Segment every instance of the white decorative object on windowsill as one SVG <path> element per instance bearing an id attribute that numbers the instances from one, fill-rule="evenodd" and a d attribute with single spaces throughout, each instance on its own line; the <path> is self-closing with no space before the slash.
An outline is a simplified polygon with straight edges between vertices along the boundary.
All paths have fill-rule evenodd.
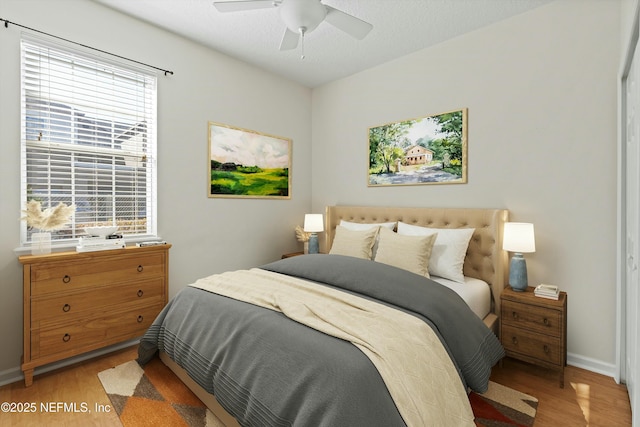
<path id="1" fill-rule="evenodd" d="M 36 200 L 32 200 L 27 203 L 21 219 L 26 221 L 28 227 L 39 231 L 31 233 L 31 242 L 32 254 L 37 255 L 47 254 L 51 252 L 51 231 L 57 230 L 63 228 L 69 221 L 75 210 L 75 205 L 68 206 L 61 202 L 57 206 L 48 208 L 43 210 L 40 202 Z"/>
<path id="2" fill-rule="evenodd" d="M 38 255 L 49 254 L 51 251 L 51 232 L 33 232 L 31 235 L 31 249 L 32 255 Z"/>
<path id="3" fill-rule="evenodd" d="M 92 227 L 85 227 L 84 230 L 89 236 L 94 236 L 105 237 L 114 234 L 118 230 L 118 226 L 94 226 Z"/>

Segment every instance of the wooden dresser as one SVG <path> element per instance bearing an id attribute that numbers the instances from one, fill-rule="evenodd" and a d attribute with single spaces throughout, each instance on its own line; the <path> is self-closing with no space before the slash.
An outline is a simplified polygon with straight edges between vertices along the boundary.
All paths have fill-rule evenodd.
<path id="1" fill-rule="evenodd" d="M 558 371 L 560 387 L 564 388 L 564 368 L 566 364 L 567 308 L 567 296 L 566 292 L 561 292 L 558 301 L 534 296 L 534 287 L 530 287 L 524 292 L 518 292 L 506 287 L 501 296 L 500 339 L 505 349 L 507 356 L 537 365 Z"/>
<path id="2" fill-rule="evenodd" d="M 166 304 L 168 296 L 168 253 L 171 245 L 163 245 L 81 253 L 73 252 L 62 252 L 43 255 L 26 255 L 18 258 L 23 265 L 24 338 L 24 349 L 22 365 L 26 386 L 32 385 L 35 368 L 56 361 L 141 336 Z"/>

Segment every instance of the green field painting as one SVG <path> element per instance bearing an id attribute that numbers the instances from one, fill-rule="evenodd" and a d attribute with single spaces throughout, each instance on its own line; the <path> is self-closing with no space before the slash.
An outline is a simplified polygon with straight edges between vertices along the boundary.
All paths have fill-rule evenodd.
<path id="1" fill-rule="evenodd" d="M 209 197 L 290 198 L 291 186 L 291 140 L 247 130 L 210 122 L 209 127 Z"/>
<path id="2" fill-rule="evenodd" d="M 239 171 L 230 171 L 212 170 L 211 175 L 211 193 L 221 195 L 250 196 L 261 197 L 274 196 L 287 197 L 289 194 L 288 169 L 280 168 L 272 168 L 250 173 Z"/>

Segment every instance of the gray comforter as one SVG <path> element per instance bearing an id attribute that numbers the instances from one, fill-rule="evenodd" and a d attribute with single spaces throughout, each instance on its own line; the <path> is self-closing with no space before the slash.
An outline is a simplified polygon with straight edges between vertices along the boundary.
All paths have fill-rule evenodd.
<path id="1" fill-rule="evenodd" d="M 245 426 L 401 426 L 405 425 L 382 379 L 369 359 L 351 343 L 329 336 L 288 319 L 283 314 L 187 286 L 168 304 L 141 340 L 138 361 L 143 365 L 161 349 L 187 371 L 198 384 L 216 396 L 221 405 Z M 378 301 L 419 317 L 432 326 L 457 367 L 463 382 L 472 389 L 481 392 L 486 390 L 491 368 L 505 353 L 496 337 L 453 291 L 434 282 L 406 271 L 375 262 L 334 255 L 312 255 L 291 258 L 263 266 L 267 270 L 302 278 Z"/>

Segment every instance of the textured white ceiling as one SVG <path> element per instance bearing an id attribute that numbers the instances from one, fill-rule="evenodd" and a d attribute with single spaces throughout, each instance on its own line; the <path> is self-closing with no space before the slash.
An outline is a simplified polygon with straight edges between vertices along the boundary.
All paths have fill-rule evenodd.
<path id="1" fill-rule="evenodd" d="M 93 0 L 95 1 L 203 44 L 226 54 L 288 78 L 309 87 L 314 87 L 355 73 L 537 7 L 555 0 L 323 0 L 324 3 L 373 24 L 374 28 L 364 40 L 357 40 L 325 22 L 305 37 L 305 59 L 300 59 L 300 49 L 279 52 L 279 45 L 285 27 L 276 8 L 229 13 L 219 13 L 212 4 L 212 0 Z"/>

